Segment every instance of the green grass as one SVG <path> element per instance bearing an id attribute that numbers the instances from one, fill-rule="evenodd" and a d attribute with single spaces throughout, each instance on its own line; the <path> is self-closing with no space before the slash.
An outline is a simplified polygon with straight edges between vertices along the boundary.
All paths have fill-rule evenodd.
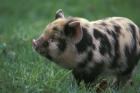
<path id="1" fill-rule="evenodd" d="M 66 15 L 74 16 L 78 16 L 86 18 L 90 20 L 94 20 L 106 17 L 113 16 L 122 16 L 127 17 L 131 19 L 139 25 L 140 25 L 140 19 L 139 14 L 140 5 L 139 7 L 140 1 L 138 0 L 60 0 L 62 1 L 54 0 L 0 0 L 0 93 L 93 93 L 94 87 L 92 92 L 87 90 L 83 87 L 78 87 L 75 82 L 72 76 L 71 71 L 68 71 L 54 64 L 48 60 L 42 57 L 33 51 L 31 42 L 33 38 L 38 37 L 42 32 L 47 23 L 54 19 L 54 15 L 57 9 L 62 8 Z M 106 89 L 105 93 L 140 93 L 140 70 L 139 65 L 133 77 L 134 82 L 134 86 L 125 88 L 117 91 L 110 88 Z"/>

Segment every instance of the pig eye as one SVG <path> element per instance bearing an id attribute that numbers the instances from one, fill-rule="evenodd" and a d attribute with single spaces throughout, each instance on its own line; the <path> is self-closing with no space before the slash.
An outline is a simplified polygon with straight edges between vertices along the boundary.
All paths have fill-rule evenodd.
<path id="1" fill-rule="evenodd" d="M 44 47 L 47 47 L 49 44 L 46 40 L 43 44 Z"/>
<path id="2" fill-rule="evenodd" d="M 57 27 L 53 27 L 53 28 L 54 31 L 58 31 L 58 28 Z"/>

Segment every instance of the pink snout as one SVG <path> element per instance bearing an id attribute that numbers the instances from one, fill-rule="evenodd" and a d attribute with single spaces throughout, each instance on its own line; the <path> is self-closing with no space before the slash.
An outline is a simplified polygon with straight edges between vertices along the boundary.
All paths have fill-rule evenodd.
<path id="1" fill-rule="evenodd" d="M 36 40 L 34 39 L 33 38 L 32 43 L 33 48 L 35 48 L 35 50 L 38 46 L 38 44 Z"/>

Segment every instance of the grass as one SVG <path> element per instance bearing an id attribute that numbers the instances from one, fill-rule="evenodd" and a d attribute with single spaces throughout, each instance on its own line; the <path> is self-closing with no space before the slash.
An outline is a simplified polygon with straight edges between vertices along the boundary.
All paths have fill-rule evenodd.
<path id="1" fill-rule="evenodd" d="M 127 17 L 131 19 L 139 25 L 140 25 L 139 10 L 139 6 L 140 0 L 76 0 L 60 0 L 62 1 L 54 0 L 0 0 L 0 93 L 91 93 L 95 92 L 94 87 L 92 92 L 87 90 L 82 86 L 78 88 L 72 76 L 71 71 L 68 71 L 58 66 L 46 59 L 42 57 L 33 51 L 31 43 L 32 39 L 38 37 L 41 33 L 44 28 L 48 23 L 54 19 L 54 15 L 57 9 L 62 8 L 66 15 L 78 16 L 86 18 L 90 20 L 94 20 L 110 16 L 122 16 Z M 121 89 L 122 90 L 114 90 L 109 88 L 103 93 L 140 93 L 140 70 L 139 65 L 133 77 L 134 82 L 134 86 Z"/>

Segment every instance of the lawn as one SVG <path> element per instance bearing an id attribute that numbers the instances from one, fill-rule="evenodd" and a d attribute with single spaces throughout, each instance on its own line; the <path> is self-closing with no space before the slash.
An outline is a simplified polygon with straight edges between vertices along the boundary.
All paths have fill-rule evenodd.
<path id="1" fill-rule="evenodd" d="M 78 87 L 75 82 L 71 73 L 71 71 L 66 70 L 58 66 L 46 59 L 37 54 L 32 48 L 32 38 L 36 38 L 40 35 L 47 24 L 53 20 L 56 10 L 60 8 L 64 11 L 67 16 L 77 16 L 86 18 L 90 20 L 95 20 L 111 16 L 122 16 L 127 17 L 131 19 L 140 26 L 140 0 L 58 0 L 4 0 L 0 0 L 0 93 L 94 93 L 94 87 L 92 91 L 87 90 L 82 86 Z M 134 85 L 130 87 L 127 87 L 120 90 L 115 90 L 109 87 L 104 93 L 140 93 L 140 63 L 133 76 Z M 111 81 L 110 77 L 108 80 Z"/>

